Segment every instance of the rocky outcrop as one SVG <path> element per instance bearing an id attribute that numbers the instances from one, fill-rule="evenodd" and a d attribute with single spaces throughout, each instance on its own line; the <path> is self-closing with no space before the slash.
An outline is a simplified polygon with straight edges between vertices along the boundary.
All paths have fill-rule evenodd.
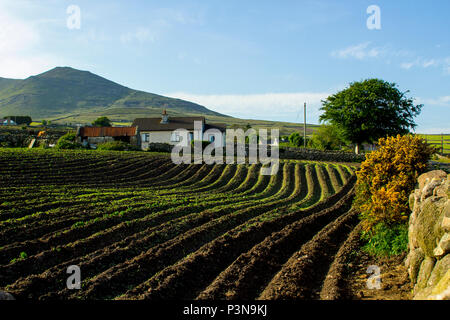
<path id="1" fill-rule="evenodd" d="M 435 170 L 422 174 L 418 179 L 419 187 L 410 195 L 409 204 L 412 211 L 409 222 L 409 252 L 406 262 L 411 282 L 414 286 L 413 299 L 450 299 L 450 173 L 448 176 L 443 170 Z"/>

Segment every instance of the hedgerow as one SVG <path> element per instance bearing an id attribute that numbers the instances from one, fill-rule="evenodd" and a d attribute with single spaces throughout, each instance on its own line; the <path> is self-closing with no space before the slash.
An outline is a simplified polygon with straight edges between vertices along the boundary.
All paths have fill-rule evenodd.
<path id="1" fill-rule="evenodd" d="M 138 147 L 122 141 L 110 141 L 104 143 L 98 144 L 97 149 L 100 150 L 119 151 L 138 151 L 142 150 Z"/>

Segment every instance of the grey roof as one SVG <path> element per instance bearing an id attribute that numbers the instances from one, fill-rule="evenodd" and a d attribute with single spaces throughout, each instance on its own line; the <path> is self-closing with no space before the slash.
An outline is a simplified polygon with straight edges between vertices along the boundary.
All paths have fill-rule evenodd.
<path id="1" fill-rule="evenodd" d="M 205 123 L 205 117 L 169 117 L 167 123 L 161 123 L 162 117 L 156 118 L 138 118 L 133 121 L 132 126 L 134 127 L 138 126 L 140 131 L 171 131 L 183 128 L 187 130 L 194 130 L 194 121 L 201 121 Z M 216 128 L 223 132 L 226 128 L 226 124 L 205 124 L 205 130 L 212 128 Z"/>
<path id="2" fill-rule="evenodd" d="M 205 131 L 209 129 L 218 129 L 222 132 L 225 132 L 226 130 L 226 124 L 220 123 L 217 123 L 213 124 L 205 124 Z"/>
<path id="3" fill-rule="evenodd" d="M 132 125 L 133 127 L 138 126 L 140 131 L 171 131 L 183 128 L 187 130 L 194 130 L 194 121 L 200 121 L 205 122 L 205 117 L 169 117 L 168 122 L 166 123 L 161 123 L 162 118 L 160 117 L 158 118 L 138 118 L 134 120 Z"/>

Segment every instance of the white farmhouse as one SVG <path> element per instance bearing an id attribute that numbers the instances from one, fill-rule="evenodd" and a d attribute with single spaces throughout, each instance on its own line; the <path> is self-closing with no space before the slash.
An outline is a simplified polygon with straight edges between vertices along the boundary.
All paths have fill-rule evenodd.
<path id="1" fill-rule="evenodd" d="M 198 140 L 214 141 L 216 145 L 225 146 L 225 125 L 219 124 L 206 124 L 205 117 L 170 117 L 164 109 L 161 118 L 138 118 L 134 120 L 132 127 L 138 127 L 139 129 L 141 149 L 145 150 L 148 149 L 150 143 L 165 143 L 173 145 L 178 144 L 189 145 L 191 141 Z M 187 136 L 187 141 L 183 142 L 183 136 Z"/>

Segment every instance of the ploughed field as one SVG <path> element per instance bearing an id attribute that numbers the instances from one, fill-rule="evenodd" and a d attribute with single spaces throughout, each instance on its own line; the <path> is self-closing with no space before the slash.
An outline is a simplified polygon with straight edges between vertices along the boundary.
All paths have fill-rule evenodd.
<path id="1" fill-rule="evenodd" d="M 271 176 L 260 175 L 261 164 L 207 165 L 174 165 L 169 156 L 140 152 L 63 151 L 47 150 L 0 149 L 0 290 L 12 293 L 16 298 L 53 299 L 339 299 L 340 273 L 347 246 L 357 235 L 358 216 L 351 208 L 355 180 L 354 168 L 348 165 L 322 162 L 281 160 L 278 174 Z M 81 271 L 82 286 L 80 290 L 67 288 L 67 267 L 77 264 Z"/>

